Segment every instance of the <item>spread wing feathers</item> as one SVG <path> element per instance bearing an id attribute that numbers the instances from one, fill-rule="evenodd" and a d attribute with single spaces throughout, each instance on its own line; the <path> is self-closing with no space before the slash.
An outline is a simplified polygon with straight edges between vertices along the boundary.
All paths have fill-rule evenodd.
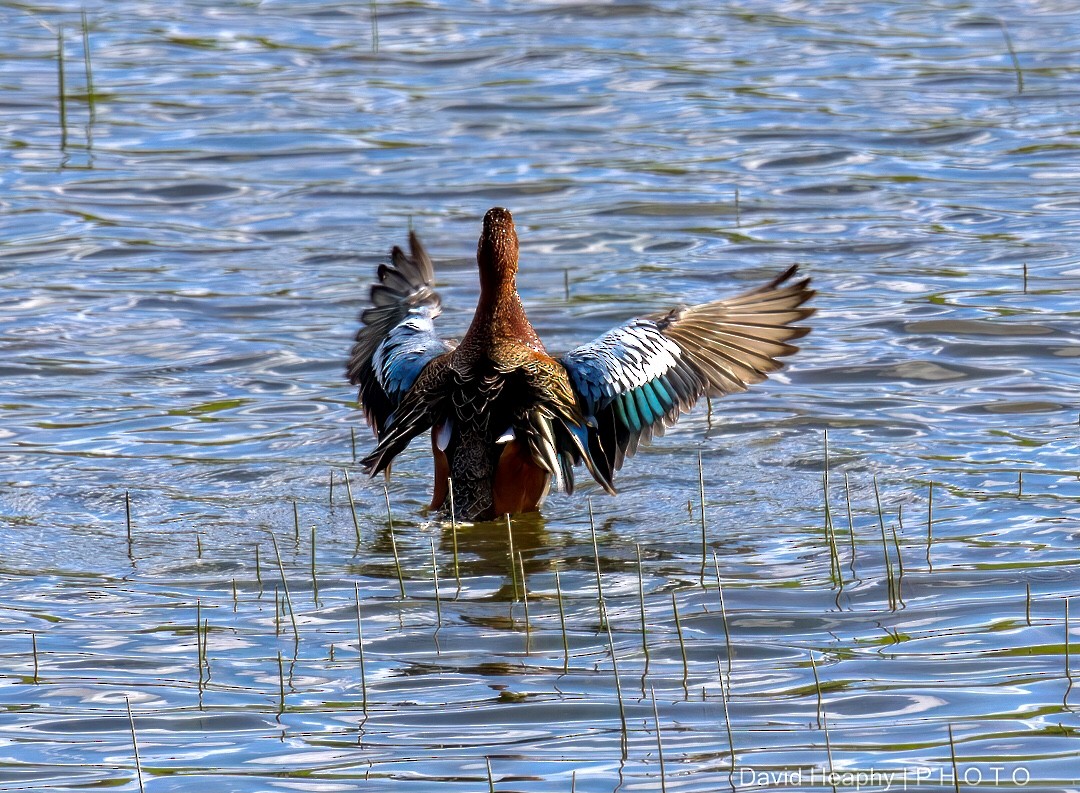
<path id="1" fill-rule="evenodd" d="M 513 358 L 514 367 L 524 376 L 523 384 L 538 405 L 527 413 L 522 424 L 515 428 L 526 440 L 534 461 L 554 478 L 557 489 L 572 495 L 574 488 L 573 466 L 584 463 L 596 481 L 611 493 L 616 493 L 609 480 L 595 464 L 588 450 L 589 432 L 579 406 L 577 394 L 564 364 L 545 354 L 526 349 Z"/>
<path id="2" fill-rule="evenodd" d="M 616 494 L 609 479 L 604 476 L 594 463 L 588 448 L 589 441 L 587 428 L 554 414 L 545 406 L 540 406 L 528 412 L 523 425 L 515 428 L 516 434 L 524 438 L 534 461 L 553 478 L 557 489 L 571 495 L 574 491 L 575 483 L 573 467 L 584 463 L 596 481 L 612 494 Z"/>
<path id="3" fill-rule="evenodd" d="M 432 360 L 415 379 L 415 383 L 407 390 L 386 422 L 384 428 L 379 430 L 377 447 L 360 462 L 366 473 L 373 476 L 388 467 L 396 456 L 417 436 L 432 427 L 435 415 L 439 414 L 450 368 L 450 355 L 443 355 Z"/>
<path id="4" fill-rule="evenodd" d="M 637 318 L 564 355 L 561 359 L 576 393 L 587 423 L 587 454 L 600 476 L 593 475 L 606 489 L 627 455 L 635 454 L 639 443 L 661 433 L 702 396 L 720 396 L 745 390 L 782 366 L 777 358 L 792 354 L 799 348 L 787 343 L 806 334 L 810 329 L 793 324 L 811 315 L 815 309 L 802 307 L 814 294 L 807 279 L 791 282 L 798 266 L 793 266 L 767 284 L 737 296 L 697 306 L 679 308 Z"/>
<path id="5" fill-rule="evenodd" d="M 441 313 L 441 301 L 434 289 L 434 274 L 431 260 L 415 233 L 409 232 L 410 255 L 406 255 L 397 245 L 391 251 L 391 264 L 380 264 L 378 271 L 378 281 L 371 286 L 370 297 L 371 305 L 360 314 L 361 324 L 347 366 L 348 381 L 359 386 L 359 397 L 369 424 L 374 427 L 377 437 L 382 435 L 402 398 L 416 380 L 422 369 L 435 358 L 451 350 L 453 345 L 435 335 L 433 320 Z"/>

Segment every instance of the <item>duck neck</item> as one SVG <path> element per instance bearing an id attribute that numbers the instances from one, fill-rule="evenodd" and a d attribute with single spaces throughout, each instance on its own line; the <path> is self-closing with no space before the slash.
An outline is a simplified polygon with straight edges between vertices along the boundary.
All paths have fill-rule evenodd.
<path id="1" fill-rule="evenodd" d="M 507 336 L 522 337 L 522 341 L 532 341 L 536 335 L 529 322 L 516 287 L 516 279 L 511 275 L 500 278 L 482 278 L 480 295 L 475 315 L 469 333 L 503 337 Z"/>

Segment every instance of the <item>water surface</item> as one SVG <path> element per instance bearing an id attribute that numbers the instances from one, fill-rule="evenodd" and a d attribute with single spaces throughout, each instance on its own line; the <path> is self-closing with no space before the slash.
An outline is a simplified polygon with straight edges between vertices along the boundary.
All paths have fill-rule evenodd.
<path id="1" fill-rule="evenodd" d="M 854 774 L 907 774 L 908 789 L 952 790 L 953 758 L 968 787 L 994 778 L 1042 789 L 1079 789 L 1074 651 L 1064 599 L 1080 591 L 1077 391 L 1080 185 L 1079 17 L 1068 3 L 613 3 L 91 3 L 86 6 L 95 102 L 89 103 L 78 3 L 8 4 L 0 10 L 0 623 L 0 788 L 138 787 L 126 701 L 130 701 L 148 790 L 485 790 L 516 791 L 659 790 L 658 723 L 669 790 L 824 789 L 822 769 L 840 770 L 837 789 L 884 789 Z M 637 314 L 745 288 L 797 262 L 821 290 L 805 348 L 770 382 L 692 413 L 624 468 L 617 499 L 588 484 L 510 526 L 521 565 L 512 573 L 505 525 L 459 527 L 456 576 L 453 531 L 425 517 L 431 467 L 420 442 L 402 458 L 388 483 L 395 528 L 391 537 L 381 481 L 368 482 L 354 464 L 371 442 L 341 369 L 373 269 L 413 226 L 435 256 L 447 334 L 463 332 L 476 299 L 474 247 L 483 211 L 496 204 L 514 211 L 523 248 L 519 284 L 531 318 L 552 351 L 570 348 Z M 56 30 L 65 31 L 66 126 L 58 116 Z M 591 498 L 604 603 L 601 613 L 588 505 Z M 357 651 L 357 595 L 365 634 L 363 685 Z M 704 572 L 697 455 L 705 482 Z M 839 571 L 827 541 L 826 492 Z M 637 549 L 647 628 L 642 642 Z M 356 524 L 342 474 L 349 470 Z"/>

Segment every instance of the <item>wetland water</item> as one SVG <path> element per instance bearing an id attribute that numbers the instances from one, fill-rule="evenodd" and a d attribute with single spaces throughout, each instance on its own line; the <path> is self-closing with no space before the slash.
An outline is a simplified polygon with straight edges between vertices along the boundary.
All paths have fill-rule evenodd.
<path id="1" fill-rule="evenodd" d="M 473 3 L 132 3 L 86 4 L 95 101 L 90 113 L 78 3 L 0 4 L 0 789 L 139 788 L 125 699 L 130 702 L 147 790 L 488 790 L 525 791 L 660 790 L 658 727 L 668 790 L 832 789 L 821 770 L 838 770 L 837 789 L 906 789 L 953 790 L 953 762 L 965 786 L 1080 789 L 1080 693 L 1064 598 L 1080 591 L 1079 413 L 1080 19 L 1073 3 Z M 475 242 L 484 210 L 495 204 L 515 212 L 523 248 L 520 287 L 532 320 L 552 351 L 580 344 L 630 316 L 680 302 L 703 302 L 799 263 L 821 291 L 805 348 L 771 382 L 697 410 L 625 466 L 617 499 L 590 485 L 511 525 L 521 564 L 512 573 L 505 525 L 459 526 L 456 576 L 453 531 L 423 517 L 431 472 L 423 442 L 404 455 L 389 484 L 395 531 L 390 534 L 382 488 L 355 470 L 350 428 L 362 452 L 371 442 L 341 371 L 369 279 L 411 222 L 435 256 L 447 334 L 463 332 L 476 299 Z M 65 29 L 66 134 L 58 119 L 56 29 Z M 592 498 L 606 619 L 601 617 L 587 499 Z M 703 577 L 697 455 L 704 470 L 706 562 Z M 1004 21 L 1024 79 L 1021 89 L 999 19 Z M 363 622 L 363 676 L 358 655 L 356 597 Z M 713 555 L 721 573 L 727 615 L 721 614 Z M 637 547 L 647 628 L 642 642 Z M 827 543 L 826 491 L 837 552 Z M 356 524 L 342 477 L 349 470 Z"/>

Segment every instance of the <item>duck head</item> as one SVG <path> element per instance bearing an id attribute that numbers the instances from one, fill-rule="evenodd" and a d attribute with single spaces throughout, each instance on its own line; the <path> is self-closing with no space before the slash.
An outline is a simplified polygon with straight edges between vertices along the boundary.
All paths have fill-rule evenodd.
<path id="1" fill-rule="evenodd" d="M 515 278 L 518 267 L 519 244 L 512 216 L 507 209 L 496 207 L 489 210 L 484 217 L 483 228 L 478 244 L 477 257 L 482 292 L 497 293 L 507 288 L 515 290 Z"/>

